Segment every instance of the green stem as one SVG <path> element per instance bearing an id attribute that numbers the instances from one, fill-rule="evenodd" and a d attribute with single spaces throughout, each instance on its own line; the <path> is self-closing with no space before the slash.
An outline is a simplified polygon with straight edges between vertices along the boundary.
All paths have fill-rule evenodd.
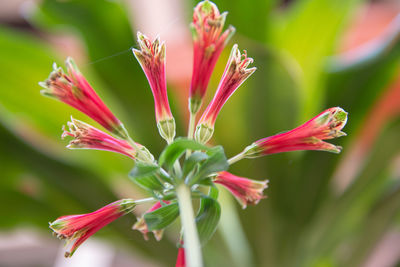
<path id="1" fill-rule="evenodd" d="M 175 173 L 177 177 L 181 177 L 182 175 L 181 165 L 180 164 L 178 160 L 176 162 L 175 160 L 174 167 L 173 165 L 175 172 Z"/>
<path id="2" fill-rule="evenodd" d="M 194 131 L 195 126 L 196 118 L 197 113 L 192 113 L 190 112 L 189 124 L 188 133 L 188 139 L 193 139 Z"/>
<path id="3" fill-rule="evenodd" d="M 150 198 L 138 199 L 140 200 L 134 200 L 135 204 L 140 204 L 148 202 L 156 201 L 156 199 L 152 197 L 148 197 Z"/>
<path id="4" fill-rule="evenodd" d="M 183 230 L 186 263 L 188 267 L 202 267 L 203 265 L 201 248 L 196 225 L 195 220 L 192 204 L 190 188 L 185 184 L 183 183 L 177 186 L 176 192 L 179 204 L 181 222 Z"/>
<path id="5" fill-rule="evenodd" d="M 240 153 L 233 157 L 229 159 L 228 160 L 229 165 L 231 165 L 244 158 L 245 158 L 245 154 L 244 151 Z"/>
<path id="6" fill-rule="evenodd" d="M 194 113 L 190 112 L 189 124 L 188 133 L 188 139 L 193 139 L 194 131 L 195 127 L 196 117 L 197 113 Z M 191 152 L 191 150 L 187 150 L 186 153 L 186 158 L 188 158 L 190 156 Z"/>

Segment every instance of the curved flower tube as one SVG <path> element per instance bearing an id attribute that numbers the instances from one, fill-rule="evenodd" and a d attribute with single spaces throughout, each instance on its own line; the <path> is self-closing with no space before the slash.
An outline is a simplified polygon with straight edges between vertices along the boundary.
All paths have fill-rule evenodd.
<path id="1" fill-rule="evenodd" d="M 143 216 L 139 218 L 138 218 L 136 223 L 133 225 L 132 229 L 140 231 L 143 235 L 143 236 L 146 241 L 148 240 L 148 236 L 147 235 L 149 231 L 148 232 L 148 227 L 144 218 L 144 216 Z M 162 229 L 160 230 L 154 230 L 152 231 L 156 240 L 159 241 L 162 239 L 163 234 L 164 230 Z M 153 205 L 150 209 L 145 212 L 146 213 L 148 213 L 158 209 L 162 207 L 162 205 L 160 201 L 159 201 Z M 171 202 L 169 201 L 162 201 L 166 204 L 168 204 Z"/>
<path id="2" fill-rule="evenodd" d="M 53 230 L 56 236 L 61 239 L 66 239 L 67 243 L 73 242 L 65 255 L 65 257 L 71 257 L 79 246 L 92 235 L 105 226 L 122 216 L 132 211 L 136 205 L 134 200 L 130 199 L 123 199 L 112 203 L 94 212 L 86 214 L 62 216 L 51 223 L 49 227 Z"/>
<path id="3" fill-rule="evenodd" d="M 141 50 L 132 48 L 133 53 L 140 64 L 148 80 L 153 94 L 155 105 L 155 112 L 157 125 L 161 136 L 170 143 L 175 136 L 175 121 L 172 115 L 168 101 L 165 68 L 166 62 L 165 45 L 163 41 L 161 44 L 159 38 L 156 38 L 153 42 L 146 36 L 139 32 L 138 31 L 137 37 Z"/>
<path id="4" fill-rule="evenodd" d="M 247 158 L 252 158 L 270 154 L 300 150 L 318 150 L 338 153 L 341 151 L 341 147 L 322 141 L 347 135 L 341 131 L 347 122 L 347 113 L 341 107 L 334 107 L 326 110 L 302 125 L 290 131 L 265 138 L 258 140 L 246 148 L 242 153 Z"/>
<path id="5" fill-rule="evenodd" d="M 112 133 L 123 139 L 127 139 L 128 135 L 123 125 L 113 114 L 96 93 L 79 70 L 72 58 L 68 57 L 65 62 L 68 74 L 64 73 L 63 69 L 54 63 L 53 66 L 54 69 L 47 80 L 38 84 L 44 88 L 41 92 L 43 95 L 54 98 L 71 106 L 82 112 L 97 122 Z"/>
<path id="6" fill-rule="evenodd" d="M 252 180 L 247 178 L 236 176 L 228 172 L 224 171 L 218 173 L 216 177 L 213 180 L 214 182 L 222 185 L 228 189 L 234 196 L 242 206 L 244 210 L 248 204 L 255 205 L 262 199 L 267 197 L 263 195 L 264 188 L 265 190 L 268 186 L 268 180 L 260 181 Z"/>
<path id="7" fill-rule="evenodd" d="M 64 128 L 62 138 L 69 136 L 74 138 L 67 146 L 67 148 L 72 149 L 91 149 L 108 151 L 122 154 L 127 156 L 133 159 L 136 159 L 137 152 L 127 141 L 118 139 L 113 137 L 90 125 L 78 120 L 71 118 L 71 121 L 67 123 L 69 131 Z M 137 147 L 144 147 L 137 143 L 136 143 Z"/>
<path id="8" fill-rule="evenodd" d="M 198 142 L 205 143 L 212 137 L 214 130 L 214 124 L 219 113 L 223 106 L 229 98 L 236 90 L 256 69 L 255 67 L 249 68 L 247 67 L 253 62 L 253 58 L 248 58 L 245 50 L 243 55 L 240 52 L 236 43 L 233 47 L 224 72 L 215 95 L 210 103 L 204 112 L 197 125 L 195 134 L 195 138 Z"/>
<path id="9" fill-rule="evenodd" d="M 222 33 L 224 27 L 227 11 L 221 14 L 214 3 L 207 1 L 202 1 L 195 7 L 193 15 L 193 20 L 190 26 L 192 31 L 193 43 L 193 66 L 192 77 L 189 94 L 189 109 L 192 114 L 196 114 L 200 108 L 207 89 L 208 84 L 216 63 L 222 51 L 235 31 L 234 26 L 229 26 L 227 30 Z"/>

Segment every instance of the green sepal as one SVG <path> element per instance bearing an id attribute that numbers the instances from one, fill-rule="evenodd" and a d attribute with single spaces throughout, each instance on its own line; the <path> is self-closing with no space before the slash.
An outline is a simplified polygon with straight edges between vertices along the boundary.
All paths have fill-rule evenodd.
<path id="1" fill-rule="evenodd" d="M 168 204 L 158 209 L 151 212 L 147 213 L 144 215 L 144 219 L 147 225 L 149 231 L 157 230 L 161 230 L 169 225 L 178 217 L 179 213 L 179 207 L 177 203 L 171 203 L 173 204 Z"/>

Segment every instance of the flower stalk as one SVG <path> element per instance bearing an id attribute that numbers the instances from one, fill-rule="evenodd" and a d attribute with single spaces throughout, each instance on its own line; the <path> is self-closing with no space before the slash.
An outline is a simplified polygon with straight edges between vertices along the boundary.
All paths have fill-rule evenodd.
<path id="1" fill-rule="evenodd" d="M 191 191 L 189 187 L 185 184 L 179 184 L 176 190 L 179 205 L 180 215 L 183 231 L 183 235 L 185 251 L 185 255 L 186 263 L 188 267 L 199 267 L 203 266 L 201 247 L 197 230 L 192 204 L 191 195 Z"/>
<path id="2" fill-rule="evenodd" d="M 195 128 L 196 118 L 197 113 L 192 113 L 190 112 L 189 124 L 188 129 L 188 139 L 193 139 L 194 137 L 194 132 Z M 186 153 L 186 158 L 188 158 L 191 154 L 191 150 L 187 150 Z"/>
<path id="3" fill-rule="evenodd" d="M 242 152 L 238 154 L 229 159 L 228 160 L 228 164 L 231 165 L 239 161 L 244 158 L 246 157 L 244 156 L 246 156 L 244 152 Z"/>

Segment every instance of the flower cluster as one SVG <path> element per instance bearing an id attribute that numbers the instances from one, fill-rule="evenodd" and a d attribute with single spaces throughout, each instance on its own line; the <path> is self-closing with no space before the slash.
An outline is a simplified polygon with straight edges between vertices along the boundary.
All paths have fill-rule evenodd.
<path id="1" fill-rule="evenodd" d="M 160 134 L 168 143 L 157 162 L 146 147 L 132 140 L 123 125 L 101 100 L 69 57 L 66 62 L 68 75 L 62 69 L 55 66 L 49 78 L 39 85 L 44 86 L 43 94 L 57 99 L 77 109 L 93 119 L 111 133 L 109 134 L 78 120 L 72 118 L 67 124 L 69 129 L 64 128 L 63 137 L 73 137 L 67 147 L 71 149 L 94 149 L 115 152 L 129 157 L 136 163 L 129 176 L 132 181 L 146 190 L 152 197 L 137 200 L 125 199 L 117 201 L 89 214 L 63 216 L 51 223 L 50 227 L 58 237 L 72 242 L 72 246 L 65 255 L 70 257 L 84 241 L 100 229 L 123 215 L 132 211 L 138 203 L 153 202 L 153 206 L 138 218 L 132 229 L 142 232 L 146 241 L 148 232 L 153 232 L 156 239 L 161 240 L 164 229 L 180 215 L 183 233 L 178 242 L 179 252 L 176 266 L 202 266 L 200 243 L 211 238 L 216 229 L 220 215 L 220 206 L 218 202 L 218 185 L 224 187 L 236 198 L 243 208 L 256 204 L 265 197 L 263 192 L 267 188 L 268 180 L 259 181 L 237 176 L 228 172 L 229 166 L 242 159 L 298 150 L 320 150 L 338 153 L 342 148 L 323 141 L 346 135 L 341 131 L 347 120 L 347 113 L 339 107 L 329 108 L 304 124 L 290 131 L 261 139 L 248 146 L 239 154 L 227 160 L 222 146 L 211 147 L 207 145 L 213 134 L 217 117 L 223 106 L 240 85 L 255 72 L 256 68 L 248 66 L 253 63 L 253 59 L 248 57 L 246 51 L 240 52 L 237 43 L 233 45 L 229 58 L 214 96 L 196 125 L 196 115 L 200 110 L 207 87 L 216 62 L 235 30 L 231 25 L 222 33 L 227 13 L 220 13 L 216 5 L 206 0 L 199 3 L 195 8 L 191 26 L 193 34 L 194 58 L 192 81 L 190 86 L 189 105 L 190 116 L 188 138 L 175 138 L 176 125 L 170 109 L 167 94 L 165 44 L 157 38 L 153 40 L 139 32 L 137 36 L 140 49 L 131 49 L 147 77 L 154 98 L 156 123 Z M 195 219 L 191 201 L 192 198 L 200 198 L 200 206 Z"/>

